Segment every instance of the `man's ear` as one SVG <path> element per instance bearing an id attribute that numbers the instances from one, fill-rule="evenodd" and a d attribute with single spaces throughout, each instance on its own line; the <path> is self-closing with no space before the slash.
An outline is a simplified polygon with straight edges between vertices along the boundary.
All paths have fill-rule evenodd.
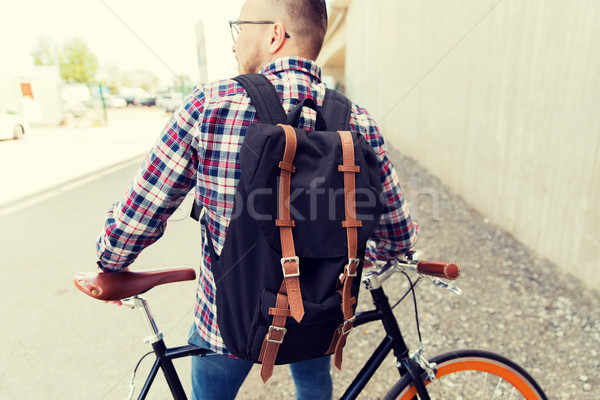
<path id="1" fill-rule="evenodd" d="M 275 54 L 280 50 L 284 44 L 286 39 L 285 35 L 286 33 L 285 28 L 283 24 L 278 22 L 273 24 L 270 31 L 271 33 L 269 48 L 269 54 Z"/>

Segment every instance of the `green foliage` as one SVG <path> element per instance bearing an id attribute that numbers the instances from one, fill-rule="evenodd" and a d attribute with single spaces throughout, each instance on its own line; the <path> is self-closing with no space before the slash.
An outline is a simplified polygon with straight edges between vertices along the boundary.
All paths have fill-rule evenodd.
<path id="1" fill-rule="evenodd" d="M 98 75 L 98 79 L 99 83 L 108 87 L 109 87 L 111 94 L 119 94 L 119 87 L 123 86 L 122 83 L 122 72 L 117 66 L 113 65 L 109 65 L 101 68 Z"/>
<path id="2" fill-rule="evenodd" d="M 56 65 L 58 58 L 58 53 L 56 49 L 53 45 L 51 39 L 47 37 L 40 37 L 38 40 L 38 46 L 30 53 L 32 56 L 34 65 Z"/>
<path id="3" fill-rule="evenodd" d="M 155 93 L 159 88 L 159 80 L 152 72 L 140 69 L 130 70 L 122 70 L 114 65 L 108 65 L 101 68 L 97 75 L 98 82 L 110 88 L 112 93 L 118 93 L 120 88 L 142 88 L 151 93 Z"/>
<path id="4" fill-rule="evenodd" d="M 98 68 L 98 58 L 89 50 L 85 41 L 79 38 L 75 38 L 68 42 L 64 46 L 59 61 L 59 65 L 61 76 L 65 81 L 69 82 L 90 83 L 94 82 L 95 75 Z"/>
<path id="5" fill-rule="evenodd" d="M 184 74 L 179 74 L 178 76 L 174 77 L 173 82 L 173 89 L 183 94 L 190 94 L 193 89 L 195 85 L 191 78 Z"/>
<path id="6" fill-rule="evenodd" d="M 37 46 L 30 53 L 33 58 L 34 65 L 58 65 L 61 76 L 67 83 L 98 83 L 109 87 L 112 94 L 119 93 L 119 88 L 128 87 L 135 87 L 142 88 L 149 92 L 154 93 L 160 89 L 160 81 L 152 72 L 138 69 L 129 71 L 123 70 L 114 65 L 105 66 L 100 70 L 98 59 L 89 48 L 84 40 L 76 37 L 67 42 L 59 49 L 49 37 L 39 37 Z M 187 94 L 191 92 L 194 86 L 194 81 L 187 75 L 181 74 L 172 77 L 170 90 Z"/>
<path id="7" fill-rule="evenodd" d="M 70 83 L 91 83 L 95 82 L 95 76 L 98 69 L 98 59 L 88 47 L 85 41 L 79 38 L 75 38 L 65 43 L 60 52 L 53 45 L 51 39 L 43 37 L 38 40 L 38 45 L 31 53 L 33 59 L 34 65 L 58 65 L 62 79 Z"/>

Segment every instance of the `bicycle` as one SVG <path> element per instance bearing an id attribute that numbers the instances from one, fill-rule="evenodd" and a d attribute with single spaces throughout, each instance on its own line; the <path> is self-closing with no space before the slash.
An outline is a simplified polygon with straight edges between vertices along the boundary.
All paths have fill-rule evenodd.
<path id="1" fill-rule="evenodd" d="M 492 352 L 477 350 L 459 350 L 435 356 L 428 360 L 423 355 L 424 345 L 411 353 L 405 342 L 392 309 L 411 293 L 417 311 L 415 287 L 424 277 L 428 277 L 435 285 L 461 295 L 462 291 L 454 284 L 448 281 L 458 278 L 460 270 L 456 264 L 420 260 L 419 252 L 411 251 L 401 258 L 385 263 L 379 263 L 377 270 L 365 273 L 362 282 L 372 297 L 376 309 L 356 313 L 354 327 L 380 320 L 387 334 L 343 394 L 341 400 L 356 399 L 391 351 L 395 355 L 399 378 L 384 398 L 405 400 L 414 399 L 428 400 L 445 399 L 506 399 L 547 400 L 546 395 L 536 381 L 521 367 L 513 361 Z M 133 309 L 140 309 L 150 334 L 144 341 L 152 345 L 153 351 L 142 357 L 154 353 L 156 358 L 138 398 L 140 400 L 146 397 L 160 368 L 163 372 L 174 399 L 187 399 L 172 360 L 193 355 L 210 356 L 211 352 L 192 345 L 167 348 L 146 301 L 139 295 L 158 285 L 196 279 L 195 269 L 187 267 L 160 270 L 133 272 L 124 272 L 116 274 L 98 272 L 77 274 L 74 279 L 75 285 L 86 294 L 100 300 L 122 300 L 123 304 Z M 411 286 L 395 305 L 391 305 L 382 287 L 383 282 L 396 273 L 402 273 L 408 280 Z M 418 273 L 418 279 L 413 283 L 407 272 Z M 420 343 L 422 343 L 417 312 L 415 312 Z M 133 397 L 133 384 L 128 399 Z"/>

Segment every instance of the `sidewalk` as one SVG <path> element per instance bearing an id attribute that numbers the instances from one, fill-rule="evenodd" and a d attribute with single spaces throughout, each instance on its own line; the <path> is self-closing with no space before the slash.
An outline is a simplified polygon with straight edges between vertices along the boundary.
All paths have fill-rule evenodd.
<path id="1" fill-rule="evenodd" d="M 600 294 L 587 289 L 574 277 L 564 273 L 549 261 L 538 256 L 505 232 L 486 223 L 486 219 L 410 159 L 394 151 L 392 156 L 413 214 L 417 216 L 420 232 L 417 248 L 423 251 L 428 259 L 455 261 L 461 266 L 463 273 L 457 283 L 465 293 L 460 297 L 425 281 L 419 284 L 417 291 L 421 329 L 428 356 L 463 348 L 477 348 L 497 352 L 519 363 L 535 377 L 550 399 L 596 400 L 600 391 L 600 357 Z M 354 330 L 350 336 L 344 354 L 344 368 L 341 372 L 334 369 L 334 398 L 339 398 L 383 337 L 382 329 L 373 323 Z M 269 399 L 276 392 L 279 398 L 293 398 L 295 394 L 288 367 L 276 367 L 274 375 L 266 386 L 260 382 L 259 368 L 255 367 L 242 388 L 239 399 Z M 381 399 L 398 378 L 392 357 L 388 359 L 363 392 L 363 399 Z M 408 298 L 394 310 L 410 349 L 418 348 L 413 303 Z M 387 295 L 393 303 L 403 294 L 407 286 L 399 275 L 385 283 Z M 363 291 L 359 300 L 360 310 L 371 307 L 369 295 Z"/>
<path id="2" fill-rule="evenodd" d="M 109 110 L 109 125 L 100 127 L 55 127 L 35 128 L 22 140 L 0 142 L 0 183 L 3 189 L 0 193 L 0 207 L 14 202 L 19 199 L 44 190 L 146 153 L 155 142 L 170 116 L 159 109 L 129 107 L 125 109 Z"/>

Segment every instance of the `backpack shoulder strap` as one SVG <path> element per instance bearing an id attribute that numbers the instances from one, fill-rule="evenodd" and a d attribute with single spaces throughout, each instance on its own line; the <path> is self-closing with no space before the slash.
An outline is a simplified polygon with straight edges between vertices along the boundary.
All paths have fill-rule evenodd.
<path id="1" fill-rule="evenodd" d="M 322 108 L 322 112 L 325 119 L 330 130 L 338 130 L 345 131 L 349 130 L 351 114 L 352 104 L 349 99 L 339 92 L 332 89 L 327 89 L 326 92 Z"/>
<path id="2" fill-rule="evenodd" d="M 246 74 L 232 78 L 243 86 L 250 98 L 252 103 L 256 109 L 258 117 L 262 123 L 269 123 L 274 125 L 279 124 L 285 124 L 287 117 L 282 105 L 281 100 L 274 86 L 266 76 L 259 74 Z"/>
<path id="3" fill-rule="evenodd" d="M 287 116 L 281 102 L 281 100 L 275 88 L 266 76 L 258 74 L 245 74 L 232 78 L 236 81 L 245 89 L 253 104 L 256 109 L 257 115 L 261 122 L 275 125 L 281 123 L 286 124 Z M 190 215 L 194 220 L 199 221 L 201 215 L 202 207 L 198 205 L 194 201 Z"/>

